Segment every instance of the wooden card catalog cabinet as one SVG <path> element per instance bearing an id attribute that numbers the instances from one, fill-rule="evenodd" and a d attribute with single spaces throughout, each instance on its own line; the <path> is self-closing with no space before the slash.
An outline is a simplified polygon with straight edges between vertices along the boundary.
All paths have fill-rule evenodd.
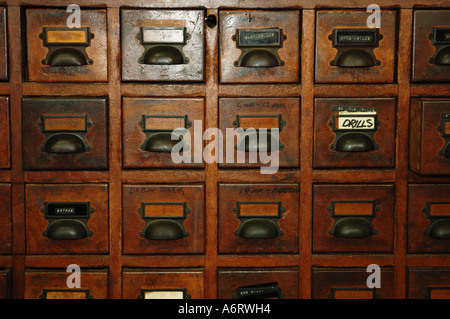
<path id="1" fill-rule="evenodd" d="M 69 28 L 66 22 L 71 13 L 63 9 L 26 9 L 26 21 L 28 81 L 47 82 L 107 82 L 107 43 L 106 10 L 82 10 L 82 25 L 78 28 Z"/>
<path id="2" fill-rule="evenodd" d="M 121 11 L 122 35 L 122 81 L 204 81 L 204 11 L 200 10 L 140 10 L 126 9 Z"/>

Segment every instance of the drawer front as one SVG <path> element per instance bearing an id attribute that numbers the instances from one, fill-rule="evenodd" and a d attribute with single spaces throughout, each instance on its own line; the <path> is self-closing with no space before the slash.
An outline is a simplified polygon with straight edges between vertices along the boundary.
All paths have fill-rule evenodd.
<path id="1" fill-rule="evenodd" d="M 122 10 L 121 18 L 122 32 L 122 81 L 204 81 L 204 10 L 127 10 Z"/>
<path id="2" fill-rule="evenodd" d="M 299 277 L 297 268 L 218 268 L 218 293 L 217 297 L 220 299 L 246 299 L 250 298 L 265 299 L 297 299 L 299 289 L 298 285 Z"/>
<path id="3" fill-rule="evenodd" d="M 82 10 L 81 17 L 81 25 L 71 29 L 67 22 L 72 20 L 69 15 L 73 14 L 62 9 L 26 9 L 28 81 L 47 82 L 107 82 L 107 43 L 106 10 Z"/>
<path id="4" fill-rule="evenodd" d="M 6 8 L 2 7 L 0 9 L 0 80 L 7 80 L 8 78 L 8 66 L 7 45 L 7 31 Z"/>
<path id="5" fill-rule="evenodd" d="M 10 129 L 9 106 L 9 97 L 0 97 L 0 139 L 2 142 L 0 145 L 0 169 L 10 168 Z"/>
<path id="6" fill-rule="evenodd" d="M 24 98 L 22 108 L 23 168 L 31 170 L 70 170 L 93 169 L 108 169 L 108 113 L 105 99 L 101 98 Z"/>
<path id="7" fill-rule="evenodd" d="M 28 254 L 77 254 L 81 253 L 92 254 L 101 254 L 108 253 L 109 249 L 108 186 L 104 184 L 81 185 L 77 184 L 28 184 L 25 189 L 26 195 L 26 248 Z"/>
<path id="8" fill-rule="evenodd" d="M 313 252 L 320 252 L 393 252 L 393 233 L 395 209 L 394 199 L 395 195 L 394 185 L 314 185 L 313 214 Z"/>
<path id="9" fill-rule="evenodd" d="M 204 299 L 204 269 L 181 269 L 124 269 L 122 273 L 122 281 L 123 285 L 122 298 L 125 299 Z"/>
<path id="10" fill-rule="evenodd" d="M 0 269 L 0 299 L 10 299 L 11 297 L 11 287 L 10 270 L 8 269 Z"/>
<path id="11" fill-rule="evenodd" d="M 220 82 L 225 83 L 290 83 L 299 81 L 299 41 L 300 17 L 298 11 L 221 11 L 219 15 L 219 25 L 220 41 L 219 45 L 220 73 Z"/>
<path id="12" fill-rule="evenodd" d="M 392 98 L 348 99 L 340 99 L 317 98 L 315 102 L 314 145 L 314 167 L 321 168 L 334 167 L 338 168 L 369 167 L 393 167 L 395 163 L 396 119 L 396 101 Z"/>
<path id="13" fill-rule="evenodd" d="M 413 40 L 412 71 L 412 82 L 450 82 L 450 74 L 449 70 L 450 64 L 450 10 L 414 10 Z"/>
<path id="14" fill-rule="evenodd" d="M 124 185 L 123 190 L 123 253 L 128 254 L 170 254 L 174 253 L 195 254 L 204 253 L 204 231 L 205 227 L 204 192 L 204 185 Z"/>
<path id="15" fill-rule="evenodd" d="M 107 270 L 97 269 L 88 269 L 80 268 L 80 288 L 68 288 L 67 284 L 68 278 L 74 272 L 66 272 L 65 269 L 25 269 L 25 299 L 108 299 L 109 292 L 108 283 L 108 274 Z M 71 278 L 69 281 L 73 282 Z"/>
<path id="16" fill-rule="evenodd" d="M 367 19 L 371 13 L 364 11 L 354 11 L 350 10 L 342 11 L 335 10 L 331 11 L 321 10 L 317 12 L 316 27 L 316 55 L 315 80 L 319 83 L 394 83 L 394 71 L 396 63 L 396 11 L 380 10 L 381 28 L 368 28 Z"/>
<path id="17" fill-rule="evenodd" d="M 408 289 L 407 298 L 412 299 L 450 299 L 450 269 L 446 268 L 409 268 L 407 273 L 408 277 Z"/>
<path id="18" fill-rule="evenodd" d="M 424 99 L 411 99 L 410 127 L 410 165 L 410 169 L 419 174 L 426 175 L 450 175 L 450 100 Z"/>
<path id="19" fill-rule="evenodd" d="M 219 184 L 218 249 L 219 253 L 298 253 L 299 205 L 299 185 L 295 184 L 238 184 L 234 185 Z"/>
<path id="20" fill-rule="evenodd" d="M 408 206 L 408 252 L 413 253 L 450 253 L 449 241 L 450 237 L 450 201 L 449 197 L 450 189 L 450 185 L 446 184 L 435 184 L 431 185 L 423 184 L 414 184 L 409 185 Z"/>
<path id="21" fill-rule="evenodd" d="M 125 168 L 166 167 L 203 167 L 202 156 L 194 156 L 199 150 L 202 155 L 202 138 L 204 123 L 204 99 L 156 99 L 134 98 L 123 98 L 123 139 L 127 142 L 123 144 L 123 163 Z M 172 150 L 176 156 L 172 157 Z"/>
<path id="22" fill-rule="evenodd" d="M 367 283 L 368 277 L 374 272 L 367 272 L 365 268 L 313 268 L 313 272 L 312 299 L 394 299 L 394 276 L 393 269 L 389 267 L 381 267 L 380 276 L 380 288 L 368 288 Z"/>
<path id="23" fill-rule="evenodd" d="M 224 156 L 219 167 L 247 167 L 274 166 L 277 160 L 279 167 L 299 167 L 299 149 L 300 103 L 298 98 L 220 98 L 219 103 L 219 127 L 223 135 L 224 147 Z M 228 161 L 228 148 L 234 152 L 233 161 Z M 235 136 L 227 133 L 227 131 L 236 132 Z M 279 129 L 276 133 L 273 129 Z M 240 129 L 244 130 L 239 134 Z"/>
<path id="24" fill-rule="evenodd" d="M 0 184 L 0 201 L 1 205 L 0 210 L 0 254 L 12 254 L 12 235 L 11 233 L 12 229 L 11 190 L 11 184 Z"/>

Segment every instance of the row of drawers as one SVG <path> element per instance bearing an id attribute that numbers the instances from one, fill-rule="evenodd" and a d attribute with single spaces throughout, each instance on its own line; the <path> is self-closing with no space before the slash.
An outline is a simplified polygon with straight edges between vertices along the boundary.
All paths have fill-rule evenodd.
<path id="1" fill-rule="evenodd" d="M 299 298 L 298 291 L 299 274 L 297 268 L 219 268 L 217 275 L 217 291 L 219 299 L 279 298 L 294 299 Z M 124 268 L 122 272 L 122 299 L 199 299 L 204 298 L 204 270 L 196 268 L 192 269 L 130 269 Z M 381 288 L 368 288 L 366 282 L 369 275 L 364 268 L 312 268 L 312 298 L 319 299 L 394 299 L 394 282 L 393 269 L 389 267 L 382 267 L 380 273 Z M 81 269 L 81 288 L 67 288 L 66 281 L 69 274 L 63 270 L 45 269 L 28 269 L 25 273 L 25 299 L 85 299 L 89 298 L 100 299 L 108 299 L 108 270 Z M 408 288 L 407 297 L 413 299 L 450 299 L 450 270 L 445 268 L 408 268 Z M 0 271 L 0 298 L 7 298 L 9 294 L 9 270 Z"/>
<path id="2" fill-rule="evenodd" d="M 86 170 L 108 168 L 108 104 L 105 98 L 50 98 L 24 98 L 22 109 L 23 170 Z M 203 98 L 132 98 L 124 97 L 122 108 L 123 168 L 173 167 L 182 168 L 203 167 L 205 163 L 204 155 L 213 143 L 205 128 L 205 105 Z M 316 98 L 314 109 L 314 131 L 313 168 L 391 168 L 395 166 L 397 102 L 395 98 Z M 233 167 L 268 167 L 277 157 L 280 168 L 299 167 L 300 157 L 300 98 L 219 98 L 218 127 L 223 141 L 216 146 L 223 154 L 214 159 L 220 168 Z M 450 99 L 412 98 L 411 103 L 410 140 L 410 169 L 422 175 L 450 175 Z M 0 97 L 0 139 L 5 142 L 0 145 L 0 168 L 9 168 L 9 107 L 8 97 Z M 182 141 L 183 152 L 175 152 L 182 160 L 173 157 L 171 150 L 179 146 Z M 272 149 L 269 163 L 264 156 Z M 278 137 L 272 133 L 271 129 L 278 129 Z M 172 137 L 172 132 L 177 132 L 178 140 Z M 219 138 L 219 132 L 213 131 L 213 136 Z M 277 142 L 279 150 L 272 144 L 273 140 Z"/>
<path id="3" fill-rule="evenodd" d="M 121 14 L 121 33 L 122 81 L 204 81 L 205 47 L 205 13 L 201 10 L 150 10 L 122 9 Z M 299 11 L 259 11 L 220 11 L 218 19 L 219 27 L 219 79 L 221 83 L 294 83 L 300 81 L 299 70 L 300 63 L 301 19 Z M 315 79 L 317 83 L 394 83 L 398 41 L 397 26 L 398 19 L 396 10 L 382 10 L 380 14 L 380 28 L 369 27 L 367 23 L 370 13 L 360 10 L 318 10 L 316 18 L 316 35 Z M 27 8 L 26 12 L 27 80 L 45 82 L 108 82 L 108 69 L 107 10 L 81 10 L 82 24 L 77 28 L 69 28 L 67 24 L 71 14 L 62 9 L 45 9 Z M 448 69 L 450 64 L 450 10 L 414 10 L 412 76 L 412 82 L 444 82 L 450 80 Z M 1 79 L 7 79 L 6 20 L 6 11 L 4 7 L 0 13 L 0 50 Z M 210 27 L 215 27 L 216 17 L 207 20 Z"/>
<path id="4" fill-rule="evenodd" d="M 25 194 L 26 254 L 107 254 L 109 250 L 109 213 L 108 200 L 108 184 L 25 184 Z M 122 226 L 122 245 L 124 254 L 202 254 L 205 250 L 206 228 L 205 190 L 203 184 L 193 185 L 123 185 Z M 317 253 L 394 253 L 395 189 L 393 184 L 314 184 L 313 188 L 312 223 L 312 252 Z M 300 198 L 299 184 L 218 184 L 217 253 L 299 253 Z M 407 231 L 407 253 L 449 253 L 450 217 L 449 184 L 409 184 L 409 191 Z M 11 253 L 11 185 L 0 183 L 1 208 L 0 221 L 0 252 L 5 254 Z"/>

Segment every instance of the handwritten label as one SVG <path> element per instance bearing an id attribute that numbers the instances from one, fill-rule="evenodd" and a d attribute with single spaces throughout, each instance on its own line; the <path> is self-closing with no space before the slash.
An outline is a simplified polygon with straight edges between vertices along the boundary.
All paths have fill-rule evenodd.
<path id="1" fill-rule="evenodd" d="M 173 193 L 177 194 L 184 195 L 184 191 L 183 188 L 177 187 L 162 187 L 158 188 L 142 187 L 132 187 L 128 188 L 128 193 L 132 194 L 133 193 L 154 193 L 158 191 L 160 192 L 167 193 Z"/>
<path id="2" fill-rule="evenodd" d="M 266 108 L 273 109 L 283 109 L 287 108 L 285 103 L 271 103 L 267 101 L 263 101 L 265 102 L 239 102 L 235 105 L 238 110 L 243 109 L 262 109 Z"/>
<path id="3" fill-rule="evenodd" d="M 375 128 L 375 117 L 354 117 L 344 116 L 340 116 L 337 118 L 336 129 L 341 129 L 362 130 L 366 130 Z"/>
<path id="4" fill-rule="evenodd" d="M 299 189 L 296 187 L 284 187 L 264 188 L 244 187 L 242 187 L 239 192 L 239 195 L 244 194 L 242 195 L 257 194 L 280 194 L 295 193 L 299 193 Z"/>

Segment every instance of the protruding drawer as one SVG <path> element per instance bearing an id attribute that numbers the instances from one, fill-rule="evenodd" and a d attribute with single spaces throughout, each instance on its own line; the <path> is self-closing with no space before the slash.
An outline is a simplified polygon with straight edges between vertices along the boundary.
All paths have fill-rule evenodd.
<path id="1" fill-rule="evenodd" d="M 393 234 L 395 210 L 395 190 L 393 185 L 337 185 L 314 185 L 313 216 L 313 251 L 322 253 L 329 252 L 382 252 L 387 253 L 393 251 L 394 238 Z"/>
<path id="2" fill-rule="evenodd" d="M 22 140 L 23 168 L 27 170 L 57 170 L 108 169 L 108 112 L 105 98 L 54 98 L 23 98 L 22 113 Z"/>
<path id="3" fill-rule="evenodd" d="M 372 12 L 349 10 L 318 10 L 316 22 L 316 47 L 315 82 L 320 83 L 393 83 L 395 79 L 396 53 L 396 11 L 390 10 L 380 10 L 380 28 L 372 28 L 367 25 L 367 21 Z"/>
<path id="4" fill-rule="evenodd" d="M 373 287 L 368 287 L 367 283 L 368 279 L 373 273 L 363 268 L 322 268 L 318 267 L 313 269 L 312 290 L 312 299 L 390 299 L 394 298 L 394 273 L 392 268 L 388 267 L 380 267 L 379 280 L 380 288 Z M 369 283 L 373 284 L 372 279 Z"/>
<path id="5" fill-rule="evenodd" d="M 1 205 L 0 210 L 0 254 L 12 254 L 12 228 L 11 191 L 11 184 L 0 184 L 0 201 Z"/>
<path id="6" fill-rule="evenodd" d="M 412 299 L 450 299 L 450 268 L 416 268 L 409 268 L 407 273 L 408 275 L 408 289 L 407 298 Z"/>
<path id="7" fill-rule="evenodd" d="M 414 10 L 413 40 L 412 71 L 412 82 L 450 82 L 450 10 Z"/>
<path id="8" fill-rule="evenodd" d="M 219 15 L 219 23 L 220 41 L 219 48 L 220 70 L 220 82 L 225 83 L 291 83 L 299 81 L 299 70 L 300 58 L 299 49 L 300 19 L 298 11 L 221 11 Z"/>
<path id="9" fill-rule="evenodd" d="M 186 99 L 170 98 L 166 99 L 148 98 L 123 98 L 123 167 L 128 168 L 165 167 L 203 167 L 203 160 L 204 100 L 200 98 Z"/>
<path id="10" fill-rule="evenodd" d="M 409 168 L 418 174 L 423 175 L 450 175 L 450 99 L 445 99 L 411 98 L 410 127 Z"/>
<path id="11" fill-rule="evenodd" d="M 164 268 L 166 269 L 131 269 L 125 268 L 122 273 L 123 288 L 122 299 L 204 299 L 204 270 L 195 268 L 191 269 L 186 268 L 174 269 Z"/>
<path id="12" fill-rule="evenodd" d="M 218 249 L 220 253 L 298 253 L 299 225 L 299 184 L 219 184 Z"/>
<path id="13" fill-rule="evenodd" d="M 449 196 L 450 192 L 450 184 L 413 184 L 409 185 L 408 220 L 408 253 L 450 253 L 450 200 Z"/>
<path id="14" fill-rule="evenodd" d="M 123 190 L 123 253 L 128 254 L 170 254 L 175 253 L 196 254 L 204 252 L 205 215 L 204 204 L 204 185 L 124 185 Z"/>
<path id="15" fill-rule="evenodd" d="M 268 167 L 299 167 L 300 105 L 298 98 L 220 98 L 219 103 L 219 127 L 223 135 L 224 155 L 221 161 L 220 167 Z M 230 157 L 229 151 L 233 152 Z M 227 132 L 236 133 L 232 135 Z"/>
<path id="16" fill-rule="evenodd" d="M 104 184 L 83 185 L 79 184 L 27 184 L 26 189 L 26 248 L 28 254 L 107 254 L 109 249 L 108 186 Z"/>
<path id="17" fill-rule="evenodd" d="M 79 26 L 73 24 L 72 12 L 61 9 L 26 9 L 26 21 L 28 77 L 28 81 L 47 82 L 106 82 L 108 74 L 107 69 L 107 24 L 106 9 L 93 10 L 84 9 L 79 13 L 81 17 Z"/>
<path id="18" fill-rule="evenodd" d="M 218 268 L 218 299 L 297 299 L 299 289 L 298 285 L 299 279 L 298 268 Z"/>
<path id="19" fill-rule="evenodd" d="M 101 269 L 87 269 L 81 268 L 79 273 L 81 288 L 69 288 L 67 285 L 68 277 L 72 275 L 72 272 L 66 272 L 66 269 L 26 269 L 25 274 L 25 299 L 108 299 L 109 292 L 108 281 L 108 271 Z"/>
<path id="20" fill-rule="evenodd" d="M 316 98 L 315 102 L 314 127 L 314 168 L 343 168 L 366 167 L 391 167 L 395 166 L 396 120 L 396 101 L 392 98 Z"/>
<path id="21" fill-rule="evenodd" d="M 200 10 L 140 10 L 126 9 L 121 12 L 122 36 L 122 81 L 204 81 L 204 11 Z"/>

